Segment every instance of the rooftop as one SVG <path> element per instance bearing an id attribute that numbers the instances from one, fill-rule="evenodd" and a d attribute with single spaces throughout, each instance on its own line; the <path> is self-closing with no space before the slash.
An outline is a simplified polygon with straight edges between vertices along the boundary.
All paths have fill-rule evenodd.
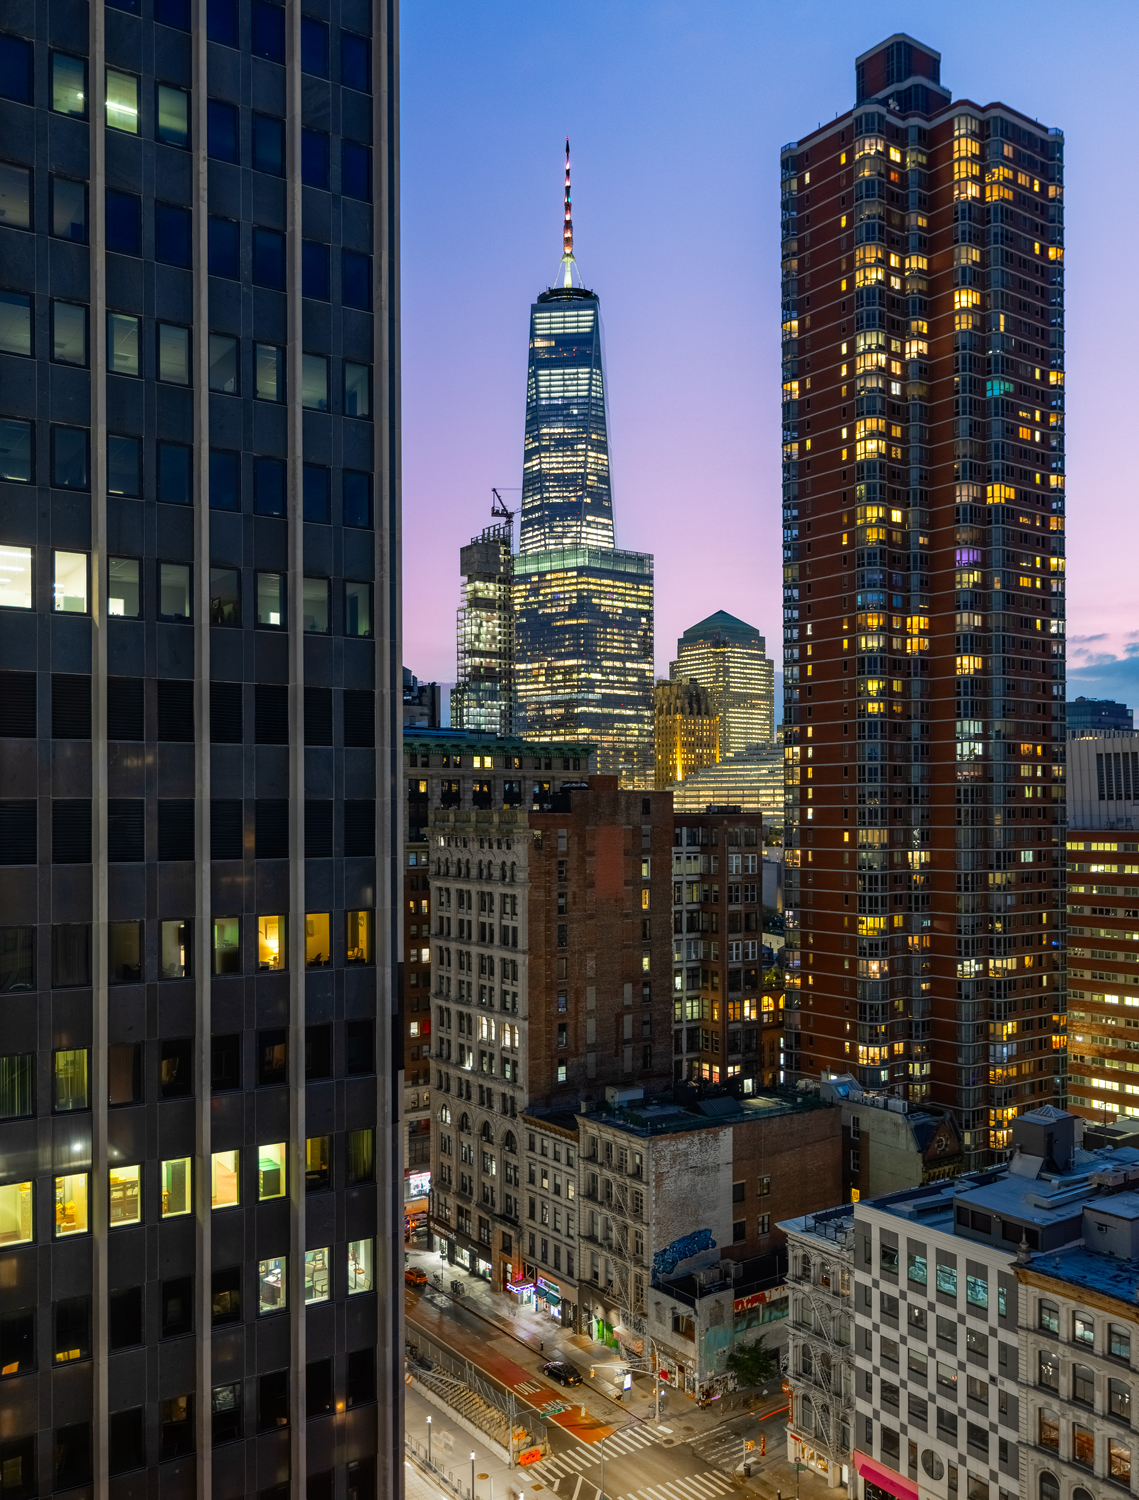
<path id="1" fill-rule="evenodd" d="M 1026 1269 L 1078 1287 L 1092 1289 L 1134 1305 L 1139 1305 L 1136 1266 L 1133 1261 L 1090 1251 L 1082 1243 L 1064 1247 L 1056 1252 L 1031 1257 L 1026 1263 Z"/>
<path id="2" fill-rule="evenodd" d="M 490 732 L 445 728 L 430 730 L 408 726 L 404 731 L 404 746 L 406 750 L 436 754 L 461 754 L 465 751 L 537 756 L 588 757 L 595 749 L 593 742 L 533 741 L 515 736 L 501 737 Z"/>
<path id="3" fill-rule="evenodd" d="M 740 1099 L 728 1094 L 693 1099 L 684 1104 L 670 1095 L 652 1096 L 644 1100 L 593 1104 L 583 1111 L 591 1118 L 600 1118 L 607 1125 L 640 1137 L 688 1132 L 714 1126 L 756 1123 L 764 1119 L 830 1107 L 814 1093 L 800 1093 L 789 1089 L 769 1092 Z"/>
<path id="4" fill-rule="evenodd" d="M 722 639 L 726 642 L 763 646 L 764 639 L 758 629 L 721 609 L 687 629 L 678 640 L 678 653 L 685 643 Z"/>

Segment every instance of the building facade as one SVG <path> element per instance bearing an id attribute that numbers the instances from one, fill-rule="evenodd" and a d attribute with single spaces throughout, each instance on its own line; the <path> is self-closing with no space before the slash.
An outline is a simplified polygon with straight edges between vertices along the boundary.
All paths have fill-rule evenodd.
<path id="1" fill-rule="evenodd" d="M 1062 961 L 1064 772 L 1064 528 L 1063 137 L 1004 104 L 950 103 L 932 50 L 900 34 L 858 58 L 856 106 L 783 151 L 784 674 L 788 951 L 798 1005 L 787 1014 L 788 1065 L 804 1077 L 845 1070 L 845 1042 L 855 1036 L 859 1082 L 952 1108 L 970 1164 L 997 1158 L 1016 1112 L 1066 1093 L 1063 1051 L 1019 1062 L 1013 1036 L 1058 1030 L 1066 1002 Z"/>
<path id="2" fill-rule="evenodd" d="M 437 729 L 441 727 L 442 709 L 442 690 L 438 683 L 422 682 L 404 666 L 403 671 L 403 727 L 405 731 L 409 729 Z"/>
<path id="3" fill-rule="evenodd" d="M 1112 700 L 1088 698 L 1081 695 L 1066 704 L 1066 724 L 1069 732 L 1079 735 L 1114 730 L 1130 733 L 1133 729 L 1133 710 Z"/>
<path id="4" fill-rule="evenodd" d="M 344 0 L 302 19 L 299 7 L 127 3 L 63 15 L 9 6 L 0 24 L 0 133 L 5 144 L 0 387 L 4 563 L 0 657 L 4 998 L 0 1011 L 0 1317 L 29 1340 L 2 1392 L 5 1492 L 162 1493 L 209 1500 L 260 1493 L 353 1500 L 400 1493 L 402 1467 L 398 986 L 399 816 L 391 779 L 400 736 L 398 71 L 394 7 Z"/>
<path id="5" fill-rule="evenodd" d="M 677 811 L 694 812 L 706 811 L 709 806 L 735 805 L 747 812 L 763 814 L 769 826 L 782 827 L 784 811 L 784 762 L 782 748 L 764 745 L 721 758 L 718 762 L 692 771 L 685 781 L 674 786 L 674 807 Z"/>
<path id="6" fill-rule="evenodd" d="M 661 682 L 656 683 L 654 698 L 654 767 L 655 785 L 658 790 L 666 789 L 702 767 L 714 764 L 719 760 L 719 720 L 713 708 L 710 695 L 695 682 Z"/>
<path id="7" fill-rule="evenodd" d="M 514 730 L 514 615 L 512 521 L 491 525 L 461 550 L 462 600 L 457 616 L 457 654 L 456 685 L 451 694 L 451 726 L 508 738 Z"/>
<path id="8" fill-rule="evenodd" d="M 670 664 L 670 677 L 675 681 L 695 680 L 710 693 L 720 724 L 720 755 L 724 757 L 745 753 L 753 747 L 773 744 L 775 739 L 774 695 L 774 664 L 766 654 L 765 638 L 753 627 L 724 611 L 719 611 L 685 631 L 677 643 L 677 659 Z"/>

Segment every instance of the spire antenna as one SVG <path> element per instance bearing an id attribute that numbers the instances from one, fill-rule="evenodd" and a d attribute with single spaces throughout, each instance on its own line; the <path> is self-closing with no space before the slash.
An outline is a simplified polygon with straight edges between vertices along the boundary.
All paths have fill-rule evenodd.
<path id="1" fill-rule="evenodd" d="M 573 248 L 573 235 L 570 164 L 570 143 L 567 137 L 566 148 L 564 199 L 563 251 L 561 262 L 563 287 L 568 288 L 573 286 L 572 273 L 576 266 Z"/>

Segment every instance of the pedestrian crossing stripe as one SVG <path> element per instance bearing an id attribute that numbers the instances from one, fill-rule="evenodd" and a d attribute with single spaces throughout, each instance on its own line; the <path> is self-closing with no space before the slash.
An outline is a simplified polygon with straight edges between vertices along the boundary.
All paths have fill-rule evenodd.
<path id="1" fill-rule="evenodd" d="M 670 1482 L 659 1482 L 653 1486 L 622 1495 L 618 1500 L 712 1500 L 733 1490 L 733 1486 L 722 1475 L 708 1472 L 701 1475 L 690 1475 Z"/>

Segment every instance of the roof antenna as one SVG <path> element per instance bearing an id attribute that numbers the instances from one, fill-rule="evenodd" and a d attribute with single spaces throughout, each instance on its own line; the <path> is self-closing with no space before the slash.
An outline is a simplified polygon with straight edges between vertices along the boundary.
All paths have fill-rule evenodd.
<path id="1" fill-rule="evenodd" d="M 563 254 L 560 264 L 562 268 L 562 287 L 571 289 L 573 284 L 572 273 L 576 266 L 573 249 L 573 230 L 571 204 L 570 158 L 570 142 L 566 138 L 566 155 L 564 201 Z"/>

